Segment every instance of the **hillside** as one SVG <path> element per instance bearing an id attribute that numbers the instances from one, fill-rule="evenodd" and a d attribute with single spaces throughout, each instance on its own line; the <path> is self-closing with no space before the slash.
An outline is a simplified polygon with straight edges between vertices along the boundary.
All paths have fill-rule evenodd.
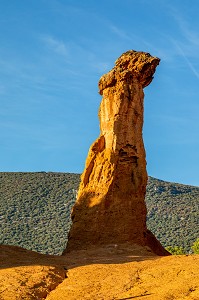
<path id="1" fill-rule="evenodd" d="M 42 172 L 36 173 L 10 173 L 2 172 L 0 175 L 0 224 L 1 228 L 0 235 L 0 244 L 5 244 L 16 245 L 43 253 L 54 254 L 61 254 L 66 245 L 67 235 L 70 225 L 70 212 L 75 199 L 79 184 L 80 174 Z M 189 253 L 190 247 L 199 235 L 199 187 L 196 187 L 162 181 L 151 177 L 149 177 L 147 189 L 146 201 L 148 210 L 148 228 L 154 233 L 164 246 L 175 245 L 182 246 Z"/>
<path id="2" fill-rule="evenodd" d="M 148 210 L 148 226 L 151 230 L 161 242 L 165 246 L 171 245 L 172 246 L 177 245 L 183 247 L 188 254 L 191 244 L 199 237 L 199 187 L 196 187 L 163 181 L 150 177 L 148 186 L 147 187 L 146 201 Z"/>

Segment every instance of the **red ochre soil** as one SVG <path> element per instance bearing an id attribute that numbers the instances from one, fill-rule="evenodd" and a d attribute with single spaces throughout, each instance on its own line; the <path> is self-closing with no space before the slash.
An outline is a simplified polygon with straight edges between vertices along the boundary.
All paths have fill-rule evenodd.
<path id="1" fill-rule="evenodd" d="M 113 299 L 117 300 L 132 299 L 148 300 L 199 299 L 199 255 L 168 256 L 162 257 L 154 255 L 148 247 L 143 247 L 135 245 L 124 244 L 122 245 L 110 245 L 99 248 L 94 247 L 87 250 L 72 251 L 63 256 L 51 256 L 43 255 L 17 247 L 11 246 L 0 246 L 0 300 L 38 299 L 57 300 L 76 300 L 87 299 L 98 300 L 102 299 L 106 300 Z"/>

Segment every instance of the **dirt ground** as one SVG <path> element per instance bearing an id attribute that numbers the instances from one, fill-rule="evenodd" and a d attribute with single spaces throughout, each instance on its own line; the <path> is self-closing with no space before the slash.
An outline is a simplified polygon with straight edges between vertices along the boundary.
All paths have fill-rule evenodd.
<path id="1" fill-rule="evenodd" d="M 83 299 L 102 300 L 125 300 L 129 299 L 152 300 L 157 300 L 190 299 L 199 300 L 199 255 L 191 255 L 158 257 L 152 254 L 149 249 L 134 245 L 124 244 L 126 245 L 111 245 L 101 248 L 95 248 L 88 250 L 74 251 L 63 256 L 48 256 L 25 250 L 19 247 L 7 246 L 0 246 L 0 300 L 40 299 L 55 300 L 79 300 Z"/>

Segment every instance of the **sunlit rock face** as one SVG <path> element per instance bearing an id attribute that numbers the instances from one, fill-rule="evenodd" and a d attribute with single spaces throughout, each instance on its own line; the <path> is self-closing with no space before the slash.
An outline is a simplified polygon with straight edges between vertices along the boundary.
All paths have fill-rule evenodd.
<path id="1" fill-rule="evenodd" d="M 102 96 L 99 112 L 100 128 L 100 136 L 90 148 L 86 162 L 85 169 L 81 177 L 81 182 L 77 199 L 72 212 L 72 219 L 73 223 L 69 235 L 69 239 L 66 251 L 85 249 L 91 246 L 124 243 L 133 243 L 149 247 L 158 254 L 164 254 L 164 250 L 152 234 L 147 230 L 146 223 L 146 211 L 145 198 L 147 179 L 145 152 L 142 135 L 143 119 L 143 106 L 144 94 L 143 89 L 151 83 L 156 67 L 159 63 L 159 59 L 144 52 L 137 52 L 132 50 L 123 54 L 116 60 L 115 67 L 106 74 L 101 77 L 99 81 L 99 91 Z"/>

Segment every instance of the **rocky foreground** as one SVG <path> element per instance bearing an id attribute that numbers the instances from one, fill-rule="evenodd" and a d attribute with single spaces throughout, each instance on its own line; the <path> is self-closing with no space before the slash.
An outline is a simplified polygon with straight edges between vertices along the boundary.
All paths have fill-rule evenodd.
<path id="1" fill-rule="evenodd" d="M 117 300 L 131 299 L 150 300 L 199 299 L 199 256 L 195 255 L 183 256 L 173 256 L 159 257 L 151 253 L 149 248 L 126 244 L 124 245 L 111 245 L 101 248 L 93 248 L 88 251 L 84 250 L 74 251 L 64 256 L 49 256 L 40 254 L 12 246 L 0 246 L 0 300 L 40 299 L 55 300 L 79 300 L 83 299 L 102 300 Z"/>

